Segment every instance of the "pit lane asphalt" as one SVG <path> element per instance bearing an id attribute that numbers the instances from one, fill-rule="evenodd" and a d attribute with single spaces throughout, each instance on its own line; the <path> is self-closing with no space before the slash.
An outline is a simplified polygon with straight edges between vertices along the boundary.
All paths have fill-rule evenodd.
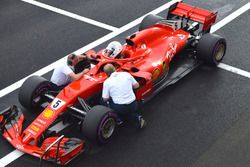
<path id="1" fill-rule="evenodd" d="M 193 165 L 214 166 L 222 166 L 224 163 L 219 161 L 220 165 L 213 163 L 213 154 L 218 152 L 217 146 L 223 147 L 226 136 L 230 136 L 230 132 L 234 132 L 233 126 L 240 127 L 236 123 L 246 125 L 243 118 L 248 116 L 249 106 L 248 107 L 249 79 L 244 78 L 219 69 L 213 69 L 205 67 L 201 67 L 175 85 L 168 88 L 147 104 L 141 110 L 148 121 L 149 125 L 144 131 L 138 132 L 128 127 L 122 127 L 111 143 L 98 150 L 91 153 L 91 155 L 83 155 L 79 158 L 71 163 L 70 166 L 167 166 L 189 166 Z M 240 37 L 248 37 L 248 31 L 245 31 L 250 24 L 244 20 L 249 20 L 249 11 L 237 19 L 217 32 L 217 33 L 230 39 L 228 52 L 224 62 L 231 65 L 247 70 L 249 59 L 247 52 L 241 49 L 237 53 L 234 48 L 248 48 L 249 42 Z M 37 164 L 38 160 L 30 156 L 25 155 L 8 166 L 20 166 L 20 164 L 25 164 L 25 166 L 32 166 Z M 16 94 L 15 92 L 1 99 L 0 108 L 16 103 Z M 0 151 L 1 157 L 12 150 L 11 146 L 1 138 Z M 224 161 L 233 159 L 229 153 L 224 157 Z M 31 118 L 34 114 L 29 114 L 26 111 L 27 119 Z M 241 148 L 245 146 L 240 145 L 237 151 L 241 153 Z M 239 36 L 235 30 L 242 32 Z M 240 62 L 237 58 L 244 60 L 244 62 Z M 126 32 L 120 36 L 125 36 Z M 248 129 L 244 125 L 243 128 Z M 226 166 L 230 166 L 229 162 Z M 232 62 L 236 64 L 230 64 Z"/>

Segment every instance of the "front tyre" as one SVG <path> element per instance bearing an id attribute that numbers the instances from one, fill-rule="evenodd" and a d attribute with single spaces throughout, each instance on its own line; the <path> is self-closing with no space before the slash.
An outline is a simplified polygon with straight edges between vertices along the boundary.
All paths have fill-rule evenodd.
<path id="1" fill-rule="evenodd" d="M 82 132 L 91 142 L 99 144 L 104 144 L 108 142 L 112 137 L 115 131 L 116 125 L 117 116 L 113 111 L 113 110 L 107 107 L 99 105 L 96 106 L 95 106 L 89 111 L 88 111 L 83 121 L 81 129 L 82 129 Z"/>
<path id="2" fill-rule="evenodd" d="M 51 85 L 49 81 L 42 77 L 38 76 L 32 76 L 25 80 L 25 81 L 22 85 L 19 92 L 18 96 L 20 104 L 24 107 L 28 109 L 37 109 L 44 101 L 44 96 L 43 98 L 44 93 L 50 90 L 51 90 Z"/>
<path id="3" fill-rule="evenodd" d="M 218 35 L 214 34 L 206 33 L 208 34 L 204 34 L 200 39 L 197 46 L 197 58 L 205 62 L 206 64 L 211 65 L 218 65 L 220 61 L 221 62 L 225 55 L 227 46 L 226 41 L 224 38 Z"/>

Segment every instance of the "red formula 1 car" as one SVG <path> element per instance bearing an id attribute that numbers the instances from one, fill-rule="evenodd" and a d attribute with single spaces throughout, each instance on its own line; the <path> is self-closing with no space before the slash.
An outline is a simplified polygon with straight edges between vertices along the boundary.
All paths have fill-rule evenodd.
<path id="1" fill-rule="evenodd" d="M 65 164 L 85 150 L 85 143 L 83 139 L 69 138 L 63 136 L 58 136 L 58 125 L 67 126 L 71 125 L 80 127 L 83 136 L 94 142 L 101 143 L 105 143 L 110 140 L 116 127 L 116 114 L 109 108 L 98 104 L 101 97 L 102 86 L 107 77 L 103 71 L 104 64 L 111 63 L 116 67 L 116 71 L 128 71 L 140 84 L 140 88 L 135 91 L 137 100 L 142 103 L 147 101 L 167 86 L 173 84 L 186 75 L 202 63 L 213 66 L 218 64 L 224 57 L 226 49 L 226 43 L 225 39 L 217 35 L 209 34 L 211 26 L 215 23 L 216 17 L 216 13 L 212 12 L 180 2 L 173 5 L 169 8 L 166 19 L 155 15 L 149 15 L 144 18 L 139 26 L 139 31 L 127 38 L 123 48 L 122 52 L 125 57 L 119 59 L 109 58 L 103 49 L 97 53 L 90 51 L 86 53 L 90 55 L 95 55 L 95 59 L 90 62 L 95 66 L 81 79 L 73 82 L 59 92 L 54 92 L 50 86 L 49 81 L 39 76 L 32 76 L 25 81 L 20 89 L 19 96 L 19 100 L 22 105 L 31 111 L 43 107 L 42 113 L 25 129 L 21 129 L 24 119 L 24 115 L 18 107 L 14 106 L 8 108 L 0 112 L 0 129 L 2 136 L 8 140 L 15 148 L 24 152 L 45 160 L 52 160 L 60 164 Z"/>

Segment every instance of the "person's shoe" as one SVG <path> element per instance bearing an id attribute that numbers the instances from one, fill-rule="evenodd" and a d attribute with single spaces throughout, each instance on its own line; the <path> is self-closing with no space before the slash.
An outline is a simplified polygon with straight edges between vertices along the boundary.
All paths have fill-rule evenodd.
<path id="1" fill-rule="evenodd" d="M 140 119 L 140 127 L 138 128 L 142 129 L 146 127 L 146 122 L 141 116 Z"/>
<path id="2" fill-rule="evenodd" d="M 119 119 L 116 121 L 116 123 L 118 126 L 123 124 L 123 121 Z"/>
<path id="3" fill-rule="evenodd" d="M 120 121 L 118 122 L 117 123 L 118 126 L 123 124 L 123 121 Z"/>

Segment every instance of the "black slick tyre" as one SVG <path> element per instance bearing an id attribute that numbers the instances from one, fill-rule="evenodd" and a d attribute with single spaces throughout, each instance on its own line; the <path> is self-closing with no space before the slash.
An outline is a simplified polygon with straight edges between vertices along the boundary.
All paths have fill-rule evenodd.
<path id="1" fill-rule="evenodd" d="M 82 129 L 82 133 L 92 142 L 98 144 L 104 144 L 108 142 L 112 137 L 114 133 L 116 126 L 117 115 L 113 112 L 113 110 L 107 107 L 100 105 L 96 105 L 89 111 L 87 113 L 83 121 L 81 129 Z"/>
<path id="2" fill-rule="evenodd" d="M 150 14 L 145 17 L 144 18 L 140 24 L 139 27 L 139 31 L 141 31 L 150 27 L 163 20 L 165 20 L 165 19 L 157 15 Z"/>
<path id="3" fill-rule="evenodd" d="M 22 85 L 19 92 L 18 97 L 20 104 L 24 107 L 28 109 L 36 109 L 40 106 L 43 101 L 44 97 L 43 96 L 44 93 L 51 89 L 51 85 L 49 81 L 42 77 L 38 76 L 32 76 L 25 80 L 25 81 Z"/>
<path id="4" fill-rule="evenodd" d="M 226 41 L 224 38 L 218 35 L 214 34 L 207 33 L 202 36 L 199 41 L 196 49 L 197 49 L 197 58 L 205 62 L 206 64 L 215 66 L 219 64 L 219 62 L 221 62 L 225 55 L 227 46 Z"/>

